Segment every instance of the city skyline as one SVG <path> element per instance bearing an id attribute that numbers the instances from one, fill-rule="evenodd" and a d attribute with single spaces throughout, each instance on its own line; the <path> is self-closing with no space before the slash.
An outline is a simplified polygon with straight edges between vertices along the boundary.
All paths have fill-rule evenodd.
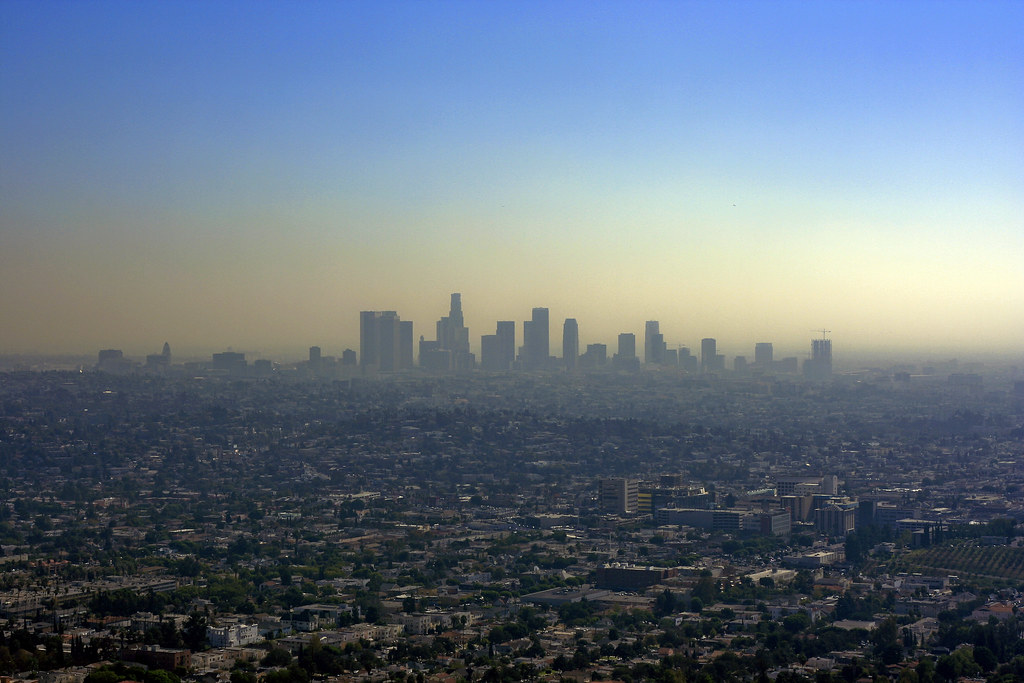
<path id="1" fill-rule="evenodd" d="M 358 353 L 355 363 L 363 370 L 389 372 L 420 367 L 435 371 L 477 369 L 488 370 L 548 370 L 565 369 L 566 348 L 574 349 L 576 362 L 587 359 L 583 351 L 593 345 L 608 348 L 608 368 L 631 371 L 650 366 L 665 365 L 684 367 L 683 354 L 690 354 L 694 373 L 731 371 L 737 357 L 744 363 L 765 366 L 781 360 L 813 361 L 826 357 L 831 366 L 833 334 L 832 329 L 810 329 L 800 341 L 779 343 L 777 339 L 740 340 L 732 338 L 704 337 L 696 330 L 687 330 L 681 321 L 648 320 L 620 326 L 608 339 L 585 333 L 586 321 L 581 325 L 575 316 L 555 317 L 547 307 L 532 307 L 529 317 L 507 320 L 476 321 L 464 319 L 461 292 L 450 293 L 450 311 L 434 322 L 408 320 L 399 309 L 353 311 L 356 320 L 354 340 L 296 340 L 282 348 L 263 349 L 242 344 L 220 346 L 175 344 L 175 348 L 184 351 L 176 356 L 194 360 L 221 353 L 246 355 L 287 363 L 309 360 L 322 353 L 340 358 L 345 353 Z M 841 340 L 842 354 L 839 365 L 848 368 L 874 360 L 896 362 L 957 360 L 938 347 L 884 349 L 851 347 Z M 140 360 L 167 356 L 169 341 L 140 348 L 113 342 L 100 348 L 100 354 L 116 350 L 119 358 Z M 1021 353 L 979 348 L 967 353 L 959 360 L 1017 362 Z M 57 353 L 0 353 L 0 356 L 92 356 L 97 349 L 79 348 Z M 484 347 L 489 344 L 492 357 L 488 362 Z M 530 337 L 539 342 L 536 348 L 526 340 Z M 564 334 L 571 329 L 572 338 L 568 343 Z M 162 352 L 153 351 L 162 344 Z"/>
<path id="2" fill-rule="evenodd" d="M 473 352 L 498 321 L 516 320 L 516 345 L 534 306 L 550 310 L 550 349 L 558 350 L 564 318 L 579 320 L 579 349 L 601 342 L 612 356 L 620 332 L 634 333 L 642 357 L 646 320 L 658 320 L 668 348 L 713 336 L 728 355 L 771 340 L 777 356 L 807 353 L 815 328 L 832 328 L 838 358 L 853 352 L 917 352 L 951 356 L 1024 353 L 1024 77 L 1024 5 L 1018 2 L 472 3 L 245 3 L 11 2 L 0 3 L 0 347 L 0 354 L 90 353 L 115 346 L 135 355 L 154 353 L 166 339 L 180 352 L 201 355 L 228 347 L 299 358 L 312 343 L 333 354 L 359 345 L 358 311 L 394 310 L 426 337 L 444 310 L 438 297 L 461 291 Z"/>

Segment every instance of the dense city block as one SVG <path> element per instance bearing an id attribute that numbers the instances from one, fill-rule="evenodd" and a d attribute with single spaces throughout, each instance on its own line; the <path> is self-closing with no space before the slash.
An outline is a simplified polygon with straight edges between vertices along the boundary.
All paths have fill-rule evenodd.
<path id="1" fill-rule="evenodd" d="M 790 681 L 1009 681 L 1024 678 L 1024 527 L 1024 398 L 1017 371 L 982 367 L 909 372 L 906 368 L 878 368 L 819 379 L 784 373 L 617 371 L 460 372 L 453 360 L 445 372 L 319 377 L 306 365 L 241 375 L 195 367 L 174 371 L 10 371 L 0 380 L 0 674 L 43 683 L 88 683 L 206 681 L 305 683 L 311 680 Z"/>

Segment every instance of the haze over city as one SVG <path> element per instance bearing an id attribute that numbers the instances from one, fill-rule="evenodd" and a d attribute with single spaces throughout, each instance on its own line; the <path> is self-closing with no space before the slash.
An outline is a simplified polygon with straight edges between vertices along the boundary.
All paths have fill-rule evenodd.
<path id="1" fill-rule="evenodd" d="M 0 14 L 0 353 L 91 353 L 111 346 L 136 355 L 156 352 L 167 339 L 182 355 L 229 347 L 300 356 L 315 343 L 331 354 L 359 344 L 359 310 L 396 310 L 428 339 L 452 292 L 461 292 L 473 351 L 498 320 L 527 320 L 533 307 L 549 307 L 555 348 L 564 317 L 579 320 L 580 342 L 613 344 L 618 332 L 642 333 L 645 320 L 659 320 L 667 342 L 692 346 L 710 336 L 731 353 L 748 352 L 758 340 L 801 354 L 824 325 L 845 351 L 912 350 L 951 354 L 1020 353 L 1024 328 L 1024 5 L 1018 2 L 468 3 L 68 3 L 7 1 Z"/>

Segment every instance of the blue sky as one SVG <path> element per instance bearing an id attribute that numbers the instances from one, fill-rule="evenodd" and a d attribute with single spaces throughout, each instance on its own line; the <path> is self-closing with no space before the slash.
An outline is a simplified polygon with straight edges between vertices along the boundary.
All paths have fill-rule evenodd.
<path id="1" fill-rule="evenodd" d="M 396 309 L 429 338 L 451 291 L 462 291 L 474 346 L 498 319 L 524 320 L 535 305 L 551 307 L 553 321 L 577 317 L 583 342 L 612 342 L 619 331 L 641 331 L 645 319 L 660 319 L 668 343 L 692 345 L 707 335 L 739 353 L 766 339 L 802 352 L 811 328 L 830 326 L 839 347 L 1020 351 L 1024 329 L 1024 2 L 591 2 L 585 3 L 421 2 L 8 2 L 0 6 L 0 315 L 0 352 L 85 351 L 113 345 L 138 354 L 157 350 L 164 340 L 196 350 L 226 346 L 281 353 L 319 343 L 330 354 L 356 344 L 359 309 Z"/>

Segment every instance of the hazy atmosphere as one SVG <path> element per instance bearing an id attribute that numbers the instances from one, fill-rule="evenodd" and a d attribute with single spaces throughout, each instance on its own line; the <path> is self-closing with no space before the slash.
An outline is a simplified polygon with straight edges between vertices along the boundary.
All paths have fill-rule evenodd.
<path id="1" fill-rule="evenodd" d="M 515 2 L 6 2 L 0 3 L 0 353 L 90 353 L 113 346 L 131 354 L 155 353 L 168 340 L 179 353 L 222 348 L 301 355 L 313 343 L 332 354 L 359 344 L 359 310 L 395 310 L 429 339 L 453 292 L 461 292 L 472 347 L 501 320 L 524 321 L 534 306 L 549 307 L 554 331 L 567 316 L 579 320 L 580 341 L 609 343 L 655 318 L 672 346 L 715 336 L 726 350 L 767 340 L 802 353 L 817 328 L 828 327 L 839 348 L 1020 352 L 1024 328 L 1024 5 L 1018 2 Z"/>

